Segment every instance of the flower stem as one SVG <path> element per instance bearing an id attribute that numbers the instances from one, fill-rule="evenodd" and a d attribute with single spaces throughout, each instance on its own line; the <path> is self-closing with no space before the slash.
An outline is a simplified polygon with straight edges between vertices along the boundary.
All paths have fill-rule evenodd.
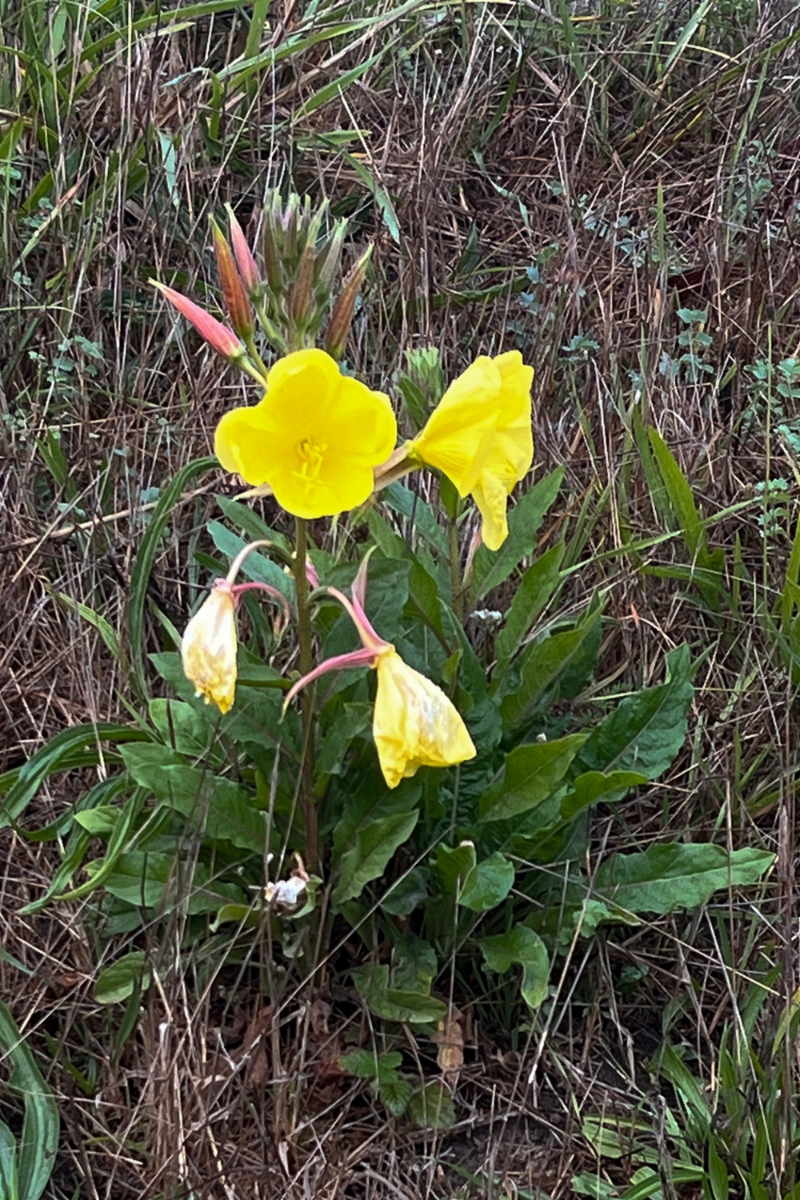
<path id="1" fill-rule="evenodd" d="M 459 539 L 457 516 L 451 516 L 448 521 L 449 549 L 449 558 L 452 598 L 452 609 L 458 621 L 463 623 L 465 594 L 461 570 L 461 555 Z"/>
<path id="2" fill-rule="evenodd" d="M 318 817 L 314 793 L 314 688 L 310 687 L 303 692 L 302 705 L 303 747 L 301 765 L 301 800 L 306 832 L 305 857 L 306 868 L 311 875 L 318 872 Z M 307 525 L 305 520 L 298 517 L 296 521 L 296 547 L 294 570 L 297 607 L 299 652 L 299 669 L 303 677 L 313 670 L 312 629 L 308 602 L 309 586 L 306 570 L 307 550 Z"/>

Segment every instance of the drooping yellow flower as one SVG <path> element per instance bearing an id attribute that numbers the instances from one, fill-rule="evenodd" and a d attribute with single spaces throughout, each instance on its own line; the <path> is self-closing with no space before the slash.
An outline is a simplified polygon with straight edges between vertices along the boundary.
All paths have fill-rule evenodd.
<path id="1" fill-rule="evenodd" d="M 257 406 L 233 409 L 222 417 L 215 434 L 215 452 L 224 469 L 241 475 L 251 486 L 269 484 L 282 507 L 292 514 L 308 519 L 339 514 L 365 502 L 373 489 L 373 468 L 388 457 L 396 442 L 396 422 L 388 397 L 341 373 L 336 363 L 321 349 L 304 349 L 289 354 L 275 363 L 268 374 L 266 395 Z"/>
<path id="2" fill-rule="evenodd" d="M 393 647 L 389 645 L 377 655 L 376 666 L 378 681 L 373 722 L 373 734 L 383 775 L 389 788 L 395 788 L 402 779 L 412 777 L 421 766 L 446 767 L 475 757 L 476 749 L 461 717 L 451 701 L 437 685 L 406 664 Z"/>
<path id="3" fill-rule="evenodd" d="M 476 750 L 462 718 L 450 700 L 438 686 L 405 663 L 393 646 L 376 632 L 364 611 L 368 554 L 360 566 L 349 597 L 333 586 L 325 589 L 340 602 L 353 620 L 362 643 L 361 648 L 326 660 L 293 684 L 284 701 L 287 706 L 304 686 L 330 671 L 369 665 L 377 671 L 378 681 L 373 720 L 373 734 L 383 775 L 389 788 L 396 788 L 403 778 L 411 778 L 421 766 L 447 767 L 475 757 Z"/>
<path id="4" fill-rule="evenodd" d="M 224 715 L 233 707 L 237 674 L 237 639 L 235 619 L 235 599 L 233 589 L 227 581 L 219 580 L 201 607 L 188 623 L 182 639 L 181 650 L 184 673 L 195 686 L 197 696 L 202 695 L 207 703 L 215 703 Z"/>
<path id="5" fill-rule="evenodd" d="M 482 516 L 482 538 L 488 549 L 498 550 L 508 534 L 506 507 L 508 495 L 530 468 L 533 455 L 531 412 L 532 368 L 524 364 L 519 351 L 511 351 L 494 358 L 481 356 L 451 384 L 422 431 L 407 449 L 412 456 L 446 474 L 463 498 L 471 493 Z"/>

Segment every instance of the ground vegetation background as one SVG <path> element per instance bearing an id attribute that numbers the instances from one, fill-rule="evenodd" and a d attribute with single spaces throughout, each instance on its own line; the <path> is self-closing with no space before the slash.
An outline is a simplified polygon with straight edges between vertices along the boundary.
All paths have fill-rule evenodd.
<path id="1" fill-rule="evenodd" d="M 0 995 L 60 1108 L 63 1136 L 46 1194 L 55 1198 L 202 1197 L 629 1197 L 799 1197 L 796 817 L 800 619 L 798 496 L 800 453 L 800 8 L 782 0 L 432 2 L 372 0 L 203 0 L 189 4 L 0 0 L 0 781 L 7 794 L 32 753 L 77 723 L 131 720 L 125 641 L 132 570 L 154 506 L 181 467 L 209 451 L 215 422 L 245 391 L 148 285 L 155 276 L 213 307 L 216 290 L 208 219 L 230 204 L 254 243 L 267 189 L 299 190 L 351 219 L 346 263 L 375 244 L 346 359 L 371 386 L 388 388 L 409 349 L 435 345 L 451 378 L 477 354 L 519 348 L 534 368 L 535 481 L 561 465 L 565 480 L 540 534 L 540 552 L 563 538 L 573 581 L 558 603 L 578 609 L 596 589 L 607 599 L 597 676 L 579 699 L 588 708 L 662 680 L 665 653 L 688 641 L 696 667 L 687 739 L 668 774 L 618 809 L 597 812 L 590 856 L 670 838 L 771 850 L 776 865 L 758 888 L 730 889 L 698 909 L 577 936 L 560 961 L 548 1002 L 532 1022 L 504 977 L 478 1003 L 467 982 L 457 990 L 462 1057 L 449 1129 L 393 1120 L 373 1089 L 338 1066 L 348 1029 L 365 1019 L 346 974 L 360 948 L 346 944 L 314 1000 L 302 993 L 276 1024 L 253 976 L 233 968 L 210 975 L 174 920 L 159 927 L 160 950 L 179 966 L 125 1006 L 97 998 L 96 979 L 127 941 L 99 941 L 78 900 L 35 907 L 63 864 L 58 822 L 69 803 L 114 763 L 74 764 L 43 783 L 21 818 L 3 817 Z M 235 486 L 221 473 L 181 489 L 148 581 L 148 606 L 182 628 L 203 582 L 202 531 Z M 15 1136 L 22 1129 L 23 1099 L 13 1075 L 0 1090 L 0 1116 Z M 161 649 L 162 625 L 145 620 L 141 652 Z M 412 1037 L 402 1052 L 429 1072 Z M 267 499 L 258 509 L 271 524 L 280 518 Z"/>

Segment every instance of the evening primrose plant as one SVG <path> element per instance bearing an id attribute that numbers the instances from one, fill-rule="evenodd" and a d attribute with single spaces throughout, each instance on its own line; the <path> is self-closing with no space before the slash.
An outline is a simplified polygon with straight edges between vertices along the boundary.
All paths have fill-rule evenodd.
<path id="1" fill-rule="evenodd" d="M 29 912 L 51 901 L 91 898 L 101 935 L 138 937 L 170 915 L 181 914 L 183 933 L 215 963 L 250 961 L 254 929 L 268 930 L 270 1004 L 280 1005 L 283 974 L 271 965 L 296 963 L 310 988 L 337 944 L 362 944 L 362 959 L 350 969 L 352 984 L 375 1020 L 430 1032 L 447 1019 L 456 977 L 477 1005 L 508 975 L 518 1015 L 529 1021 L 547 1000 L 552 961 L 602 924 L 628 924 L 703 902 L 716 890 L 755 882 L 772 862 L 764 851 L 670 842 L 610 855 L 588 870 L 593 810 L 602 802 L 615 812 L 632 790 L 653 785 L 683 746 L 693 694 L 693 666 L 686 645 L 666 655 L 662 682 L 622 698 L 588 699 L 602 640 L 603 596 L 576 598 L 562 540 L 539 541 L 542 523 L 559 501 L 560 469 L 532 481 L 532 369 L 519 350 L 479 356 L 448 383 L 435 351 L 411 351 L 388 396 L 340 366 L 370 251 L 338 282 L 346 225 L 295 197 L 267 200 L 259 255 L 229 212 L 229 237 L 212 228 L 225 312 L 219 318 L 160 281 L 159 291 L 223 359 L 253 381 L 253 402 L 221 413 L 214 435 L 214 456 L 188 465 L 164 490 L 144 536 L 132 577 L 127 660 L 146 709 L 138 723 L 71 728 L 44 758 L 34 757 L 6 798 L 6 813 L 17 822 L 46 775 L 103 750 L 98 783 L 60 820 L 54 834 L 64 848 L 63 868 Z M 240 494 L 221 495 L 194 560 L 208 581 L 182 631 L 159 614 L 172 649 L 149 655 L 166 694 L 152 695 L 142 645 L 147 581 L 176 499 L 194 479 L 221 467 Z M 128 990 L 98 982 L 98 996 L 136 1003 L 145 973 L 138 947 Z M 400 1116 L 414 1096 L 406 1080 L 391 1111 Z"/>

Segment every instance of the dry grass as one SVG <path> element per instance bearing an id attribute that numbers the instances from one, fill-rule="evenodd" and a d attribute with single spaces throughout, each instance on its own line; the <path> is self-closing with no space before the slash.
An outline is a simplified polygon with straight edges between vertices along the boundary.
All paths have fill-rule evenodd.
<path id="1" fill-rule="evenodd" d="M 0 765 L 11 771 L 55 733 L 83 721 L 126 719 L 127 680 L 97 631 L 58 597 L 63 594 L 123 627 L 131 563 L 145 527 L 151 491 L 208 448 L 214 424 L 240 389 L 165 313 L 146 285 L 154 274 L 199 297 L 211 281 L 206 217 L 228 199 L 254 235 L 265 188 L 288 179 L 354 216 L 352 255 L 374 238 L 374 270 L 352 346 L 352 363 L 371 383 L 387 385 L 407 346 L 437 344 L 451 374 L 477 352 L 520 346 L 537 368 L 535 434 L 540 469 L 566 465 L 563 520 L 583 562 L 575 596 L 609 586 L 609 616 L 598 691 L 653 682 L 668 647 L 686 639 L 703 658 L 689 743 L 669 779 L 596 828 L 596 849 L 668 830 L 677 838 L 726 830 L 731 844 L 769 845 L 780 857 L 771 887 L 749 907 L 710 910 L 573 945 L 558 982 L 546 1033 L 508 1027 L 502 997 L 478 997 L 469 1012 L 455 1128 L 440 1134 L 392 1125 L 361 1083 L 342 1075 L 338 1055 L 372 1037 L 367 1017 L 341 979 L 355 948 L 343 945 L 311 1002 L 290 978 L 278 1021 L 265 1006 L 262 973 L 269 951 L 258 940 L 236 970 L 187 954 L 178 917 L 150 932 L 154 974 L 134 1036 L 119 1038 L 120 1012 L 91 998 L 104 950 L 78 905 L 55 905 L 29 918 L 16 910 L 41 895 L 60 861 L 58 846 L 5 830 L 3 948 L 30 972 L 0 961 L 0 993 L 49 1071 L 65 1127 L 50 1196 L 370 1199 L 568 1195 L 581 1172 L 629 1182 L 633 1155 L 599 1163 L 581 1129 L 584 1116 L 601 1113 L 610 1125 L 635 1115 L 648 1123 L 658 1148 L 659 1095 L 643 1064 L 662 1041 L 662 1016 L 711 1073 L 720 1039 L 769 961 L 784 965 L 764 1011 L 765 1047 L 797 982 L 793 956 L 796 696 L 763 613 L 782 584 L 797 508 L 797 462 L 764 422 L 748 423 L 756 392 L 747 366 L 796 354 L 800 291 L 796 11 L 775 4 L 713 11 L 680 50 L 691 7 L 579 10 L 569 22 L 551 5 L 450 5 L 397 17 L 382 3 L 385 20 L 339 58 L 340 40 L 302 47 L 255 77 L 214 90 L 213 72 L 243 53 L 250 29 L 237 9 L 209 15 L 162 35 L 121 36 L 90 86 L 80 87 L 94 61 L 63 73 L 56 140 L 44 81 L 23 83 L 21 58 L 0 51 L 8 128 L 18 112 L 27 125 L 9 159 L 21 177 L 4 188 L 0 634 Z M 723 513 L 711 542 L 725 548 L 737 605 L 717 619 L 682 582 L 646 572 L 688 561 L 681 538 L 632 553 L 629 547 L 663 529 L 630 423 L 633 409 L 665 435 L 708 518 Z M 180 625 L 189 607 L 191 549 L 214 510 L 217 479 L 179 504 L 153 574 L 153 599 Z M 705 309 L 710 371 L 695 382 L 659 369 L 678 354 L 679 308 Z M 775 476 L 789 479 L 785 514 L 769 541 L 761 536 L 759 509 L 725 512 Z M 365 130 L 347 148 L 391 198 L 402 235 L 396 242 L 358 172 L 325 136 L 338 129 Z M 390 35 L 399 42 L 343 94 L 303 116 L 301 107 L 323 85 L 383 48 Z M 26 831 L 56 819 L 83 780 L 66 776 L 44 789 L 23 819 Z M 278 48 L 304 27 L 300 4 L 275 6 L 258 44 Z M 34 36 L 8 4 L 0 42 L 23 48 Z M 413 1045 L 422 1077 L 435 1073 L 436 1048 Z M 537 265 L 526 310 L 514 284 Z M 50 170 L 49 208 L 28 200 Z M 564 352 L 576 336 L 595 339 L 596 350 Z M 3 1095 L 0 1113 L 14 1125 L 17 1101 Z M 639 973 L 627 992 L 619 981 L 629 967 Z M 79 45 L 85 14 L 68 27 Z"/>

